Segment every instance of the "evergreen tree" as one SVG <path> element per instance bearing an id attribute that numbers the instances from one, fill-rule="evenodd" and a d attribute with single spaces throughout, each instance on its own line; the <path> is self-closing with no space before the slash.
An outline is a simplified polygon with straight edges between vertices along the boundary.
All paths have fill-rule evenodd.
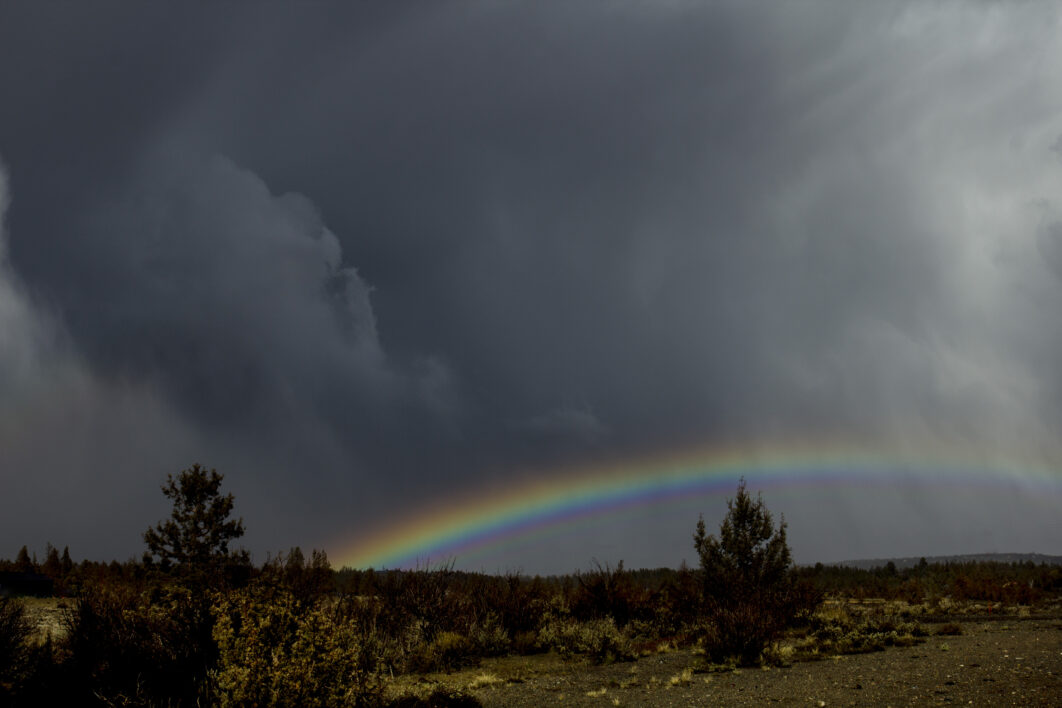
<path id="1" fill-rule="evenodd" d="M 162 487 L 163 494 L 173 502 L 173 510 L 170 518 L 147 530 L 143 535 L 149 551 L 146 560 L 159 563 L 163 569 L 173 569 L 183 576 L 197 580 L 218 580 L 220 571 L 237 557 L 229 552 L 229 543 L 244 534 L 243 519 L 233 520 L 229 518 L 234 506 L 233 494 L 222 495 L 219 489 L 224 476 L 195 464 L 177 476 L 167 475 L 167 484 Z"/>
<path id="2" fill-rule="evenodd" d="M 302 575 L 305 569 L 305 559 L 301 547 L 297 546 L 290 549 L 285 559 L 284 565 L 286 574 L 290 580 L 296 579 Z"/>
<path id="3" fill-rule="evenodd" d="M 22 573 L 31 573 L 35 572 L 35 564 L 30 557 L 27 546 L 24 545 L 19 551 L 15 563 L 15 571 Z"/>
<path id="4" fill-rule="evenodd" d="M 727 501 L 728 513 L 721 526 L 719 538 L 706 534 L 703 516 L 698 522 L 693 543 L 700 558 L 700 576 L 706 621 L 705 647 L 711 660 L 721 662 L 735 655 L 744 664 L 756 663 L 767 643 L 780 634 L 801 608 L 798 599 L 784 520 L 776 527 L 760 495 L 753 501 L 742 478 L 735 499 Z"/>
<path id="5" fill-rule="evenodd" d="M 61 573 L 61 563 L 57 549 L 49 542 L 46 546 L 45 560 L 41 570 L 42 573 L 54 579 L 59 577 Z"/>
<path id="6" fill-rule="evenodd" d="M 68 546 L 65 546 L 60 560 L 61 570 L 61 574 L 64 576 L 68 575 L 73 569 L 74 565 L 70 555 Z"/>

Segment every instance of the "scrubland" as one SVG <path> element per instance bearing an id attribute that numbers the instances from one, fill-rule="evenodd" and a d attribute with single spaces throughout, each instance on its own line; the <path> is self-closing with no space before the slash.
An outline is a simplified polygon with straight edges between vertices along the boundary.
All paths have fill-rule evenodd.
<path id="1" fill-rule="evenodd" d="M 774 699 L 804 705 L 841 700 L 862 705 L 937 698 L 1013 696 L 1019 705 L 1056 704 L 1062 697 L 1062 568 L 1024 564 L 929 565 L 905 571 L 815 567 L 793 571 L 816 602 L 771 641 L 754 661 L 712 660 L 704 648 L 706 624 L 696 570 L 631 570 L 602 567 L 564 577 L 485 576 L 443 567 L 410 571 L 332 571 L 319 553 L 310 564 L 294 551 L 257 568 L 244 568 L 221 586 L 195 593 L 169 574 L 137 563 L 78 566 L 57 584 L 68 597 L 3 599 L 0 690 L 6 704 L 192 705 L 544 705 L 713 705 Z"/>

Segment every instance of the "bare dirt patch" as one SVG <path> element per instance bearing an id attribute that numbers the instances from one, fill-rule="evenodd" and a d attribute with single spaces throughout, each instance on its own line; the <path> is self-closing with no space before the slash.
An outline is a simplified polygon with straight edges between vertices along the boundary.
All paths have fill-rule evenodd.
<path id="1" fill-rule="evenodd" d="M 461 672 L 398 679 L 392 688 L 426 693 L 437 688 L 462 689 L 475 695 L 485 706 L 542 706 L 546 705 L 601 706 L 616 705 L 637 706 L 782 705 L 819 706 L 985 705 L 1062 706 L 1062 620 L 1009 618 L 1005 621 L 962 621 L 962 635 L 935 635 L 917 646 L 795 664 L 787 668 L 749 669 L 718 673 L 704 672 L 702 658 L 689 651 L 672 651 L 646 656 L 635 662 L 593 666 L 548 655 L 484 660 L 479 667 Z"/>

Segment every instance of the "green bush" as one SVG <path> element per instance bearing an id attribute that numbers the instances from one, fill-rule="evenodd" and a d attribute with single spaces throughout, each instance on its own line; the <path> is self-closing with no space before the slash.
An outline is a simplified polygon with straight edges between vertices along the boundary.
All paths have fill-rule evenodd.
<path id="1" fill-rule="evenodd" d="M 489 613 L 484 620 L 475 622 L 469 631 L 469 639 L 477 655 L 487 657 L 506 655 L 512 646 L 509 634 L 505 629 L 496 615 Z"/>
<path id="2" fill-rule="evenodd" d="M 630 661 L 638 658 L 629 639 L 616 625 L 614 620 L 610 617 L 582 622 L 569 618 L 554 618 L 547 622 L 539 633 L 539 641 L 543 647 L 554 650 L 566 658 L 576 655 L 584 655 L 596 663 L 604 663 L 612 661 Z"/>
<path id="3" fill-rule="evenodd" d="M 405 670 L 412 673 L 428 673 L 438 671 L 453 671 L 463 666 L 477 664 L 474 643 L 466 636 L 455 632 L 443 631 L 438 633 L 430 640 L 422 640 L 411 647 L 405 662 Z"/>
<path id="4" fill-rule="evenodd" d="M 889 616 L 854 617 L 847 613 L 822 613 L 810 618 L 810 637 L 815 648 L 820 654 L 856 654 L 880 651 L 891 646 L 910 646 L 922 642 L 927 633 L 919 623 L 905 621 L 897 621 Z"/>
<path id="5" fill-rule="evenodd" d="M 323 601 L 307 606 L 299 602 L 289 590 L 256 588 L 229 593 L 214 608 L 217 619 L 213 634 L 219 653 L 218 666 L 211 674 L 218 704 L 222 706 L 371 706 L 379 703 L 382 686 L 377 673 L 377 663 L 370 640 L 360 626 L 342 611 L 342 607 Z"/>

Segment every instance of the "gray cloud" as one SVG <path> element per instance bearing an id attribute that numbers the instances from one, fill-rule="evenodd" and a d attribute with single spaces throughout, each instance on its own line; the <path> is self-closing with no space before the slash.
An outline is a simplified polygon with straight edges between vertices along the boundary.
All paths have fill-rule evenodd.
<path id="1" fill-rule="evenodd" d="M 175 456 L 195 455 L 202 442 L 172 411 L 165 400 L 146 387 L 119 381 L 108 383 L 98 379 L 72 345 L 64 329 L 48 310 L 32 300 L 20 278 L 12 271 L 6 257 L 7 236 L 2 230 L 9 197 L 6 172 L 0 167 L 0 355 L 0 459 L 4 492 L 0 497 L 0 516 L 4 535 L 41 547 L 49 541 L 59 544 L 81 545 L 96 552 L 108 547 L 113 553 L 129 553 L 134 544 L 113 545 L 113 537 L 136 534 L 160 508 L 153 485 Z"/>
<path id="2" fill-rule="evenodd" d="M 42 341 L 88 382 L 84 399 L 141 404 L 174 423 L 174 441 L 145 434 L 170 470 L 193 460 L 171 458 L 194 447 L 192 458 L 227 468 L 251 514 L 276 520 L 255 544 L 323 543 L 393 517 L 396 507 L 503 480 L 514 471 L 581 463 L 704 441 L 770 443 L 805 436 L 873 441 L 868 446 L 917 450 L 925 446 L 977 447 L 1005 462 L 1017 457 L 1061 463 L 1056 422 L 1062 414 L 1057 66 L 1062 62 L 1058 10 L 1046 3 L 876 3 L 873 7 L 818 3 L 769 10 L 719 3 L 611 7 L 471 4 L 374 9 L 358 5 L 276 5 L 249 12 L 157 7 L 58 17 L 19 7 L 0 31 L 0 89 L 20 110 L 0 118 L 0 146 L 18 188 L 8 214 L 15 292 L 2 302 L 46 303 L 7 310 L 6 385 L 37 401 Z M 795 498 L 786 515 L 817 530 L 804 539 L 803 557 L 862 554 L 859 544 L 890 537 L 882 529 L 850 530 L 843 548 L 811 502 Z M 939 535 L 939 547 L 959 550 L 964 523 L 941 524 L 932 504 L 904 526 L 911 539 Z M 630 525 L 641 563 L 672 563 L 671 541 L 641 541 L 644 528 Z M 1045 515 L 1014 529 L 1009 544 L 1045 551 Z M 688 540 L 688 519 L 656 518 L 650 539 Z M 834 518 L 870 518 L 856 496 L 833 499 Z M 608 557 L 611 541 L 572 552 L 571 565 Z M 973 522 L 994 502 L 966 499 L 961 518 Z M 913 508 L 901 494 L 889 509 Z"/>
<path id="3" fill-rule="evenodd" d="M 237 414 L 256 409 L 268 412 L 271 397 L 296 396 L 315 402 L 333 385 L 353 386 L 362 395 L 386 398 L 390 375 L 378 339 L 369 288 L 353 268 L 341 266 L 341 248 L 335 236 L 324 227 L 312 203 L 297 193 L 274 197 L 261 180 L 221 157 L 185 165 L 160 159 L 135 178 L 135 190 L 92 216 L 91 248 L 103 248 L 111 271 L 78 306 L 72 319 L 85 329 L 101 365 L 144 372 L 156 367 L 179 397 L 198 411 Z"/>
<path id="4" fill-rule="evenodd" d="M 516 423 L 516 427 L 546 438 L 568 438 L 587 443 L 597 442 L 608 435 L 608 431 L 594 413 L 585 406 L 579 407 L 564 406 Z"/>

